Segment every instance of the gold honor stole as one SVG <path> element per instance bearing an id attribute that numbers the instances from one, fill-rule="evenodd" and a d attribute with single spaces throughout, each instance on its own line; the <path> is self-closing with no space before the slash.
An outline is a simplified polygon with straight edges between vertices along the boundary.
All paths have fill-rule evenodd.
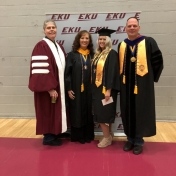
<path id="1" fill-rule="evenodd" d="M 107 52 L 103 53 L 100 54 L 99 59 L 96 59 L 99 61 L 97 61 L 96 76 L 95 83 L 98 88 L 102 83 L 103 75 L 103 70 L 106 59 L 111 49 Z M 105 91 L 105 87 L 104 86 L 104 90 L 103 93 Z M 95 62 L 94 65 L 96 64 Z"/>
<path id="2" fill-rule="evenodd" d="M 138 47 L 136 56 L 137 62 L 137 69 L 136 74 L 140 76 L 143 76 L 148 73 L 148 69 L 147 62 L 146 52 L 145 39 L 143 40 L 142 41 L 138 43 Z M 124 59 L 126 47 L 127 44 L 123 41 L 120 46 L 119 54 L 120 66 L 120 74 L 122 74 L 123 70 L 124 63 Z"/>

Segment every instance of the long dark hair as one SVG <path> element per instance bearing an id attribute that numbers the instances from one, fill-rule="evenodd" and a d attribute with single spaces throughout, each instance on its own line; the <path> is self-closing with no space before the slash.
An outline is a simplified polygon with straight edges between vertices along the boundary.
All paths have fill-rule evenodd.
<path id="1" fill-rule="evenodd" d="M 80 47 L 80 38 L 81 38 L 83 34 L 87 33 L 89 36 L 89 41 L 90 39 L 88 47 L 86 48 L 90 50 L 90 54 L 93 55 L 94 53 L 93 45 L 92 38 L 89 32 L 85 30 L 82 30 L 79 32 L 78 33 L 75 37 L 72 48 L 72 51 L 76 52 Z"/>

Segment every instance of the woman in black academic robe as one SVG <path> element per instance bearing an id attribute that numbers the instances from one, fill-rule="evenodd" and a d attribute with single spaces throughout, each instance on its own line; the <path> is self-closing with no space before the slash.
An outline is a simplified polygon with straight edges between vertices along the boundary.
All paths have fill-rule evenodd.
<path id="1" fill-rule="evenodd" d="M 78 141 L 79 142 L 83 144 L 86 142 L 92 142 L 90 141 L 94 139 L 94 126 L 92 114 L 92 109 L 91 86 L 91 59 L 93 55 L 93 47 L 91 35 L 86 31 L 85 30 L 81 31 L 77 34 L 73 43 L 72 51 L 69 53 L 66 59 L 65 78 L 65 86 L 69 97 L 68 100 L 69 108 L 69 112 L 71 127 L 71 141 L 74 142 Z"/>
<path id="2" fill-rule="evenodd" d="M 111 145 L 112 141 L 111 129 L 111 124 L 114 123 L 116 111 L 117 94 L 120 88 L 119 69 L 119 64 L 116 51 L 112 49 L 112 45 L 110 37 L 110 34 L 114 32 L 114 30 L 106 29 L 102 29 L 98 31 L 99 35 L 99 37 L 97 41 L 98 46 L 92 62 L 92 101 L 93 111 L 94 121 L 99 123 L 102 129 L 103 133 L 103 138 L 98 145 L 98 147 L 102 148 Z"/>

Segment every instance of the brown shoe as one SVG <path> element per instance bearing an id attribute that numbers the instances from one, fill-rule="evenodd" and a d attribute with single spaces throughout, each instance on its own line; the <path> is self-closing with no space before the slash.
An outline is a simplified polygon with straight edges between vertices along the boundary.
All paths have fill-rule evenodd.
<path id="1" fill-rule="evenodd" d="M 104 148 L 112 144 L 112 136 L 111 135 L 107 138 L 103 138 L 101 142 L 97 144 L 99 145 L 96 145 L 100 148 Z"/>

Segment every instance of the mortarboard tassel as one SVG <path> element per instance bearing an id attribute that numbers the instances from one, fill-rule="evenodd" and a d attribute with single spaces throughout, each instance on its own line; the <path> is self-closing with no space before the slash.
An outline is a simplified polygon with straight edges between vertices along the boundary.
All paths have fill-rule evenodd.
<path id="1" fill-rule="evenodd" d="M 85 91 L 84 90 L 84 84 L 82 82 L 81 87 L 81 92 Z"/>
<path id="2" fill-rule="evenodd" d="M 137 85 L 135 85 L 134 90 L 134 94 L 138 94 L 138 89 Z"/>
<path id="3" fill-rule="evenodd" d="M 104 85 L 103 87 L 102 92 L 105 96 L 106 91 L 106 87 Z"/>

